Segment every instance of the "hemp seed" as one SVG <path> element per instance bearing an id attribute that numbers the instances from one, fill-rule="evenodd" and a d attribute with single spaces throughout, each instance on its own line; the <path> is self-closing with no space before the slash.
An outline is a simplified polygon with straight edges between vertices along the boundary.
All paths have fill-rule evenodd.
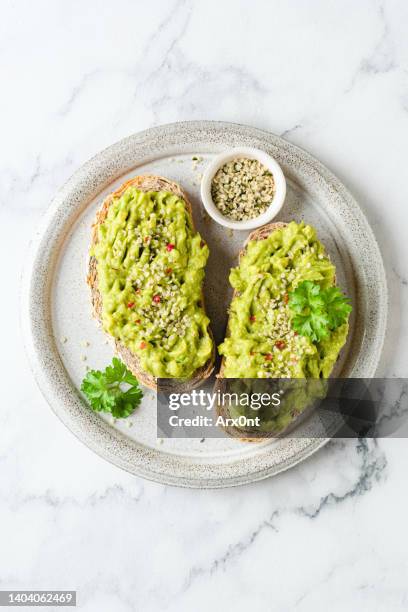
<path id="1" fill-rule="evenodd" d="M 223 215 L 238 221 L 255 218 L 266 211 L 272 201 L 275 191 L 275 185 L 272 173 L 256 159 L 236 158 L 224 164 L 216 173 L 212 180 L 211 193 L 214 203 Z"/>

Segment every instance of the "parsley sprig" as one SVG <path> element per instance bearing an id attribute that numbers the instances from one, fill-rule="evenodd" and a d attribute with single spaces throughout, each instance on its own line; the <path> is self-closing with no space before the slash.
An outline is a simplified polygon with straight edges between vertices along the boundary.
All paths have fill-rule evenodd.
<path id="1" fill-rule="evenodd" d="M 289 299 L 288 304 L 293 314 L 292 321 L 292 328 L 301 335 L 308 337 L 314 342 L 318 342 L 328 336 L 330 332 L 337 328 L 347 320 L 348 316 L 352 309 L 348 298 L 335 286 L 324 289 L 321 288 L 319 284 L 311 281 L 303 281 L 293 292 L 289 293 Z"/>
<path id="2" fill-rule="evenodd" d="M 136 378 L 118 358 L 114 357 L 111 365 L 107 366 L 104 371 L 96 370 L 90 370 L 86 375 L 82 382 L 81 389 L 89 401 L 91 407 L 94 411 L 111 413 L 115 418 L 123 418 L 129 416 L 140 403 L 143 396 L 143 393 Z"/>

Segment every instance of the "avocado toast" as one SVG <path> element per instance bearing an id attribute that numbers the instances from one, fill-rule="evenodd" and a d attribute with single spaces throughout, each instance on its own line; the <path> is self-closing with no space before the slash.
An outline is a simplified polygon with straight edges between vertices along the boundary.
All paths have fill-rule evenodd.
<path id="1" fill-rule="evenodd" d="M 247 441 L 255 441 L 262 437 L 279 436 L 287 432 L 309 414 L 315 400 L 325 395 L 325 380 L 330 374 L 348 335 L 348 318 L 351 307 L 335 285 L 335 268 L 317 237 L 315 229 L 304 224 L 276 222 L 265 226 L 250 234 L 239 256 L 239 266 L 231 271 L 230 281 L 234 289 L 225 341 L 219 346 L 219 352 L 223 355 L 217 387 L 228 379 L 269 379 L 294 379 L 285 383 L 285 394 L 281 401 L 279 410 L 267 408 L 257 412 L 231 405 L 228 409 L 221 403 L 217 407 L 218 414 L 226 419 L 244 414 L 251 417 L 260 416 L 261 424 L 253 430 L 229 426 L 225 428 L 229 434 Z M 332 325 L 323 313 L 310 325 L 310 307 L 296 294 L 304 292 L 305 286 L 315 292 L 315 302 L 323 307 L 323 296 L 327 294 L 337 299 L 336 305 L 341 304 L 336 323 Z M 233 380 L 224 387 L 228 392 L 271 392 L 271 387 L 248 381 Z M 326 323 L 328 328 L 319 330 L 324 337 L 316 337 L 313 323 Z M 301 315 L 297 318 L 292 305 L 297 300 L 302 306 Z M 295 379 L 307 378 L 307 382 L 297 384 Z"/>
<path id="2" fill-rule="evenodd" d="M 98 213 L 93 227 L 88 276 L 94 315 L 105 331 L 114 339 L 116 351 L 129 369 L 143 384 L 153 389 L 157 388 L 156 378 L 179 378 L 178 388 L 191 389 L 210 375 L 214 366 L 215 349 L 208 318 L 205 313 L 202 286 L 205 265 L 208 257 L 208 247 L 194 228 L 191 205 L 181 187 L 165 178 L 153 175 L 143 175 L 132 178 L 107 197 Z"/>
<path id="3" fill-rule="evenodd" d="M 223 356 L 219 377 L 231 378 L 326 378 L 330 375 L 340 351 L 346 340 L 348 331 L 348 313 L 351 307 L 347 306 L 347 315 L 344 322 L 328 332 L 326 336 L 316 341 L 294 329 L 290 302 L 293 291 L 306 281 L 323 290 L 335 286 L 335 267 L 327 255 L 323 245 L 318 241 L 315 229 L 303 223 L 272 223 L 252 232 L 249 236 L 239 257 L 239 266 L 231 271 L 230 281 L 234 289 L 226 338 L 218 350 Z"/>

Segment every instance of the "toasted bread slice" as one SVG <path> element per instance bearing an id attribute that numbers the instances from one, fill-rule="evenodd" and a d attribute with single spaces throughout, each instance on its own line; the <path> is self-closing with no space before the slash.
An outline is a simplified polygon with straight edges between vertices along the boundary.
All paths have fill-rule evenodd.
<path id="1" fill-rule="evenodd" d="M 240 261 L 245 252 L 246 246 L 251 241 L 265 239 L 276 230 L 286 227 L 288 224 L 284 222 L 271 223 L 253 231 L 248 237 L 245 242 L 242 249 L 239 254 L 238 260 Z M 252 433 L 247 437 L 242 430 L 234 426 L 228 426 L 223 428 L 232 436 L 246 442 L 255 442 L 260 441 L 266 437 L 275 437 L 276 433 L 272 432 L 268 435 L 261 433 Z M 283 430 L 279 432 L 278 436 L 286 435 L 300 423 L 307 418 L 313 409 L 313 404 L 301 413 Z M 222 405 L 217 405 L 217 414 L 226 418 L 230 416 L 226 407 Z M 223 356 L 217 378 L 224 379 L 225 357 Z M 220 389 L 221 379 L 215 386 L 215 390 Z M 229 336 L 229 326 L 227 325 L 226 335 Z M 236 291 L 234 291 L 232 299 L 236 296 Z M 334 276 L 334 282 L 337 280 Z"/>
<path id="2" fill-rule="evenodd" d="M 188 212 L 192 219 L 192 206 L 183 190 L 178 184 L 160 176 L 146 174 L 134 177 L 126 182 L 106 198 L 101 208 L 97 213 L 95 222 L 92 231 L 91 246 L 95 245 L 98 240 L 98 226 L 104 223 L 110 206 L 113 200 L 121 196 L 131 185 L 144 192 L 153 191 L 168 191 L 178 196 L 184 200 Z M 141 368 L 140 360 L 131 350 L 118 340 L 114 338 L 115 350 L 119 356 L 129 369 L 143 385 L 155 390 L 157 389 L 157 382 L 155 377 Z M 101 324 L 102 316 L 102 299 L 98 287 L 97 261 L 95 257 L 91 256 L 89 262 L 88 276 L 87 281 L 91 290 L 91 298 L 94 316 Z M 184 391 L 196 387 L 205 379 L 210 376 L 214 368 L 215 354 L 215 346 L 213 340 L 213 352 L 211 358 L 200 368 L 194 374 L 192 378 L 184 382 L 174 380 L 174 390 Z M 204 306 L 204 295 L 201 300 Z"/>

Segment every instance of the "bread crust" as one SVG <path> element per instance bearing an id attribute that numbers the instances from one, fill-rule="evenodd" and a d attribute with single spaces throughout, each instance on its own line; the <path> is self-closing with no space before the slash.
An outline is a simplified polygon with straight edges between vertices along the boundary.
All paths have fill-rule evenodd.
<path id="1" fill-rule="evenodd" d="M 131 185 L 144 192 L 153 191 L 168 191 L 178 196 L 184 200 L 187 210 L 193 222 L 192 211 L 192 206 L 180 185 L 163 177 L 150 174 L 137 176 L 127 181 L 105 199 L 100 209 L 97 213 L 95 221 L 92 227 L 91 246 L 95 245 L 98 241 L 98 227 L 105 221 L 110 206 L 113 200 L 121 196 Z M 142 369 L 139 358 L 121 342 L 109 336 L 114 342 L 115 351 L 130 370 L 143 385 L 157 391 L 157 379 Z M 212 356 L 204 365 L 195 372 L 193 377 L 185 381 L 176 380 L 172 384 L 171 380 L 165 390 L 183 392 L 195 388 L 205 379 L 209 377 L 214 369 L 215 355 L 215 347 L 211 329 L 209 329 L 213 344 Z M 98 288 L 97 262 L 95 256 L 90 256 L 88 267 L 88 273 L 87 282 L 90 288 L 93 315 L 101 325 L 102 323 L 102 298 Z M 204 297 L 202 293 L 202 303 L 204 308 Z"/>

